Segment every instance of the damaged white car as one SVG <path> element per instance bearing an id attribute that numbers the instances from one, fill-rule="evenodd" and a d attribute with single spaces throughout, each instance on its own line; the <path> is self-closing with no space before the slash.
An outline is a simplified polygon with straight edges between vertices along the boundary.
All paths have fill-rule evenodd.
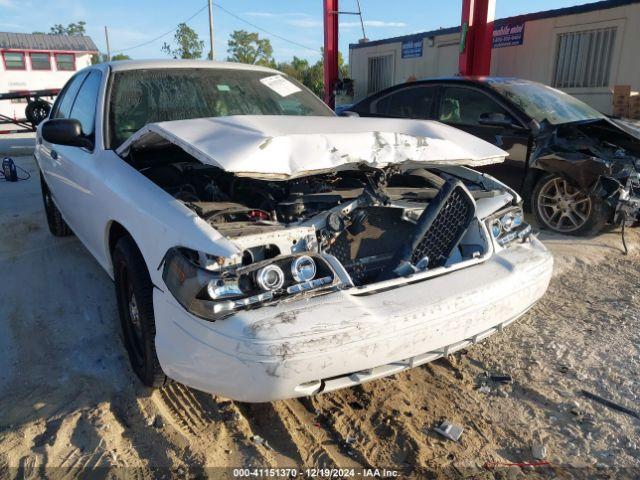
<path id="1" fill-rule="evenodd" d="M 49 226 L 54 235 L 75 234 L 114 280 L 125 345 L 133 368 L 146 386 L 160 386 L 169 378 L 205 391 L 243 401 L 255 402 L 309 395 L 347 387 L 420 365 L 487 337 L 517 319 L 544 294 L 551 276 L 552 258 L 524 221 L 518 195 L 491 177 L 467 168 L 502 161 L 507 153 L 475 137 L 436 122 L 366 118 L 337 118 L 322 102 L 294 80 L 268 68 L 208 62 L 163 61 L 100 64 L 78 72 L 59 95 L 49 118 L 38 128 L 36 156 L 41 173 L 43 197 Z"/>

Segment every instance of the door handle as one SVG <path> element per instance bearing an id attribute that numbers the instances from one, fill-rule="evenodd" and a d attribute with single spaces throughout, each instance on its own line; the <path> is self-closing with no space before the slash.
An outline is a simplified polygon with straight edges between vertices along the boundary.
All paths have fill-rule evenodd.
<path id="1" fill-rule="evenodd" d="M 55 150 L 51 150 L 51 157 L 54 161 L 55 160 L 58 158 L 58 155 L 56 151 Z"/>

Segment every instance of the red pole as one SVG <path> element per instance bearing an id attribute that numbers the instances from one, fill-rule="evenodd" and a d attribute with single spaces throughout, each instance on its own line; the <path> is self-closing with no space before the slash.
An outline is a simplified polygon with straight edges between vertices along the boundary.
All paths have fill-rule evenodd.
<path id="1" fill-rule="evenodd" d="M 461 24 L 461 36 L 459 69 L 461 75 L 474 75 L 485 76 L 490 74 L 493 39 L 493 30 L 495 15 L 495 0 L 463 0 Z"/>
<path id="2" fill-rule="evenodd" d="M 324 0 L 324 96 L 324 100 L 332 109 L 335 108 L 335 101 L 334 92 L 338 79 L 338 0 Z"/>

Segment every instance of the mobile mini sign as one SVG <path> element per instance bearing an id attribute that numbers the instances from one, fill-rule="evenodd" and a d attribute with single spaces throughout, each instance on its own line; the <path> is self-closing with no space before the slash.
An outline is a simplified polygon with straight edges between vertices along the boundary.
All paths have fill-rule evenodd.
<path id="1" fill-rule="evenodd" d="M 523 43 L 525 23 L 520 24 L 511 24 L 503 25 L 494 28 L 493 37 L 493 48 L 499 48 L 522 45 Z"/>
<path id="2" fill-rule="evenodd" d="M 422 57 L 423 51 L 423 39 L 418 39 L 416 40 L 402 41 L 401 58 L 413 58 Z"/>

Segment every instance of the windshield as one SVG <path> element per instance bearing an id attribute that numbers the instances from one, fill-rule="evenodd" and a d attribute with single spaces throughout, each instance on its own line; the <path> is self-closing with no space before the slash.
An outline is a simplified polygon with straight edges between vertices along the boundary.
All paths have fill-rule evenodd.
<path id="1" fill-rule="evenodd" d="M 115 149 L 146 124 L 155 122 L 235 115 L 273 115 L 334 116 L 333 112 L 319 99 L 303 86 L 287 76 L 260 71 L 232 69 L 152 69 L 115 72 L 109 105 L 109 147 Z"/>
<path id="2" fill-rule="evenodd" d="M 546 120 L 552 124 L 560 124 L 586 120 L 601 119 L 604 115 L 576 98 L 553 88 L 538 83 L 521 80 L 507 79 L 503 80 L 497 79 L 492 79 L 487 82 L 493 89 L 516 104 L 528 115 L 540 123 Z"/>

